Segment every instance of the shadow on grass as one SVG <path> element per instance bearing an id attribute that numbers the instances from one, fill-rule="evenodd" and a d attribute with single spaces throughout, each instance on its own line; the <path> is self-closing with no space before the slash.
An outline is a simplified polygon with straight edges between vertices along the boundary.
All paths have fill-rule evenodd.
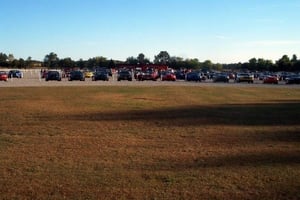
<path id="1" fill-rule="evenodd" d="M 275 142 L 290 143 L 288 142 L 299 143 L 300 141 L 300 133 L 299 129 L 297 129 L 295 130 L 274 131 L 271 132 L 267 131 L 256 132 L 255 134 L 251 134 L 251 137 L 248 136 L 247 139 L 249 143 L 252 142 L 260 142 L 264 143 L 268 142 Z"/>
<path id="2" fill-rule="evenodd" d="M 296 147 L 292 149 L 286 148 L 277 148 L 278 142 L 286 145 L 291 142 L 295 144 L 295 145 L 299 145 L 300 139 L 300 132 L 296 130 L 294 131 L 284 131 L 265 132 L 257 133 L 247 137 L 247 141 L 244 145 L 251 145 L 255 148 L 256 145 L 258 145 L 256 151 L 248 151 L 246 150 L 238 153 L 232 154 L 215 153 L 209 156 L 198 157 L 188 160 L 179 160 L 173 159 L 173 157 L 162 160 L 157 159 L 157 162 L 150 164 L 146 164 L 139 166 L 143 169 L 153 171 L 161 170 L 178 171 L 183 170 L 203 168 L 242 167 L 273 167 L 276 165 L 292 166 L 293 165 L 300 166 L 300 157 L 299 148 Z M 217 144 L 221 146 L 215 148 L 222 148 L 222 143 L 231 142 L 226 140 Z M 264 144 L 267 148 L 259 150 L 261 148 L 260 144 Z"/>
<path id="3" fill-rule="evenodd" d="M 238 125 L 242 126 L 247 125 L 251 126 L 268 125 L 290 126 L 295 125 L 300 125 L 300 102 L 293 101 L 295 102 L 281 102 L 273 103 L 251 104 L 232 104 L 200 106 L 190 106 L 174 108 L 169 108 L 157 110 L 142 110 L 118 111 L 106 113 L 101 112 L 95 113 L 76 114 L 63 117 L 71 120 L 90 121 L 113 121 L 117 120 L 122 121 L 143 121 L 146 123 L 153 123 L 159 126 L 188 126 L 211 125 Z"/>
<path id="4" fill-rule="evenodd" d="M 217 155 L 209 157 L 203 158 L 197 158 L 193 160 L 189 161 L 164 160 L 158 160 L 156 163 L 137 166 L 145 170 L 155 171 L 160 170 L 178 171 L 190 169 L 205 168 L 231 167 L 250 167 L 248 166 L 256 167 L 263 166 L 286 165 L 300 165 L 300 157 L 299 152 L 293 151 L 288 152 L 269 152 L 247 153 L 242 153 L 238 155 Z"/>

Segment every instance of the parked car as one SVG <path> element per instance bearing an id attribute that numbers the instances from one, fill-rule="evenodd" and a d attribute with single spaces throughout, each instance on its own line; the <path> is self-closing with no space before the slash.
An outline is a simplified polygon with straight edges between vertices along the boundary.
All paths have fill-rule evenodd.
<path id="1" fill-rule="evenodd" d="M 186 74 L 186 81 L 194 81 L 199 82 L 197 81 L 201 82 L 202 78 L 201 73 L 197 72 L 190 72 Z"/>
<path id="2" fill-rule="evenodd" d="M 159 77 L 159 75 L 157 71 L 149 70 L 145 71 L 144 71 L 137 74 L 137 78 L 139 81 L 150 80 L 156 81 Z"/>
<path id="3" fill-rule="evenodd" d="M 78 71 L 72 71 L 71 70 L 70 75 L 68 79 L 70 81 L 76 80 L 85 81 L 85 77 L 83 73 L 83 72 L 76 70 Z"/>
<path id="4" fill-rule="evenodd" d="M 228 83 L 230 78 L 229 75 L 222 73 L 218 74 L 215 74 L 213 80 L 213 82 L 223 82 Z"/>
<path id="5" fill-rule="evenodd" d="M 23 73 L 19 70 L 10 70 L 8 74 L 8 77 L 11 78 L 23 78 Z"/>
<path id="6" fill-rule="evenodd" d="M 132 76 L 130 72 L 126 70 L 123 70 L 119 72 L 117 78 L 118 81 L 125 80 L 132 81 Z"/>
<path id="7" fill-rule="evenodd" d="M 109 76 L 112 76 L 113 73 L 111 68 L 101 67 L 96 67 L 95 71 L 106 71 Z"/>
<path id="8" fill-rule="evenodd" d="M 176 79 L 179 80 L 185 80 L 186 79 L 186 75 L 184 71 L 179 71 L 181 70 L 177 71 L 176 70 L 175 76 L 176 74 Z"/>
<path id="9" fill-rule="evenodd" d="M 93 76 L 92 79 L 92 81 L 102 80 L 105 81 L 109 81 L 109 73 L 108 75 L 107 71 L 96 71 Z"/>
<path id="10" fill-rule="evenodd" d="M 295 73 L 289 72 L 282 72 L 280 75 L 279 79 L 282 81 L 286 81 L 286 79 L 292 77 L 296 75 Z"/>
<path id="11" fill-rule="evenodd" d="M 279 80 L 277 76 L 266 76 L 265 78 L 264 76 L 263 83 L 268 84 L 266 83 L 273 84 L 278 84 Z"/>
<path id="12" fill-rule="evenodd" d="M 253 75 L 249 73 L 238 73 L 236 77 L 236 81 L 237 83 L 241 82 L 245 82 L 252 83 L 254 82 L 254 75 Z"/>
<path id="13" fill-rule="evenodd" d="M 295 75 L 293 76 L 292 76 L 288 78 L 286 78 L 286 84 L 300 84 L 300 75 Z"/>
<path id="14" fill-rule="evenodd" d="M 48 71 L 45 79 L 47 81 L 52 80 L 61 81 L 61 74 L 57 71 Z"/>
<path id="15" fill-rule="evenodd" d="M 92 71 L 85 71 L 84 74 L 85 78 L 92 78 L 94 74 Z"/>
<path id="16" fill-rule="evenodd" d="M 228 73 L 229 79 L 235 79 L 236 77 L 237 76 L 233 73 L 229 73 L 229 75 Z"/>
<path id="17" fill-rule="evenodd" d="M 174 73 L 170 72 L 164 72 L 162 75 L 162 81 L 176 81 L 176 75 Z"/>
<path id="18" fill-rule="evenodd" d="M 8 80 L 8 76 L 7 72 L 3 71 L 0 71 L 0 81 L 7 81 Z"/>

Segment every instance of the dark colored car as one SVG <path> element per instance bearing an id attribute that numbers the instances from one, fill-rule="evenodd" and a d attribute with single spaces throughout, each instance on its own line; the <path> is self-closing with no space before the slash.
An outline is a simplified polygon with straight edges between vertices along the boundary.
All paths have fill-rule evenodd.
<path id="1" fill-rule="evenodd" d="M 117 79 L 118 81 L 125 80 L 132 81 L 132 76 L 130 72 L 126 70 L 124 71 L 120 71 L 118 74 L 118 78 Z"/>
<path id="2" fill-rule="evenodd" d="M 10 70 L 8 74 L 8 77 L 11 78 L 23 78 L 23 73 L 19 70 Z"/>
<path id="3" fill-rule="evenodd" d="M 85 81 L 85 77 L 83 72 L 79 71 L 74 71 L 70 72 L 70 74 L 68 80 L 71 81 L 76 80 Z"/>
<path id="4" fill-rule="evenodd" d="M 215 74 L 214 79 L 213 77 L 213 82 L 227 82 L 228 83 L 230 78 L 229 75 L 225 74 Z"/>
<path id="5" fill-rule="evenodd" d="M 300 84 L 300 76 L 298 75 L 294 75 L 296 76 L 292 76 L 288 78 L 286 78 L 286 84 Z"/>
<path id="6" fill-rule="evenodd" d="M 201 73 L 197 72 L 190 72 L 186 74 L 186 81 L 194 81 L 199 82 L 197 81 L 201 82 L 202 78 Z"/>
<path id="7" fill-rule="evenodd" d="M 92 79 L 92 81 L 102 80 L 105 81 L 109 81 L 109 73 L 108 75 L 107 71 L 96 71 L 93 76 Z"/>
<path id="8" fill-rule="evenodd" d="M 184 71 L 176 71 L 175 76 L 176 74 L 176 79 L 179 80 L 185 80 L 186 76 Z"/>
<path id="9" fill-rule="evenodd" d="M 45 79 L 47 81 L 52 80 L 61 81 L 61 76 L 59 72 L 57 71 L 48 71 L 46 76 Z"/>
<path id="10" fill-rule="evenodd" d="M 159 77 L 159 76 L 158 72 L 151 70 L 146 70 L 148 71 L 140 72 L 141 73 L 137 74 L 137 78 L 139 81 L 150 80 L 156 81 Z"/>
<path id="11" fill-rule="evenodd" d="M 112 69 L 111 68 L 101 67 L 96 67 L 95 71 L 106 71 L 109 76 L 112 76 Z"/>

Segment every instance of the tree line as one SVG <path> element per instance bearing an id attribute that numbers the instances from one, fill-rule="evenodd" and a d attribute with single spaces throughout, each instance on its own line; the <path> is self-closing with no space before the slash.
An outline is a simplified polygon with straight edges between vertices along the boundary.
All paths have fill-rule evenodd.
<path id="1" fill-rule="evenodd" d="M 160 51 L 159 54 L 155 55 L 152 63 L 142 52 L 136 57 L 132 56 L 127 58 L 126 61 L 118 61 L 100 56 L 91 58 L 87 60 L 82 59 L 75 61 L 68 57 L 60 59 L 56 53 L 52 52 L 46 55 L 45 56 L 43 61 L 36 61 L 29 57 L 25 60 L 23 58 L 17 59 L 11 54 L 0 53 L 0 67 L 11 68 L 43 68 L 63 69 L 68 68 L 81 68 L 79 69 L 99 67 L 115 68 L 117 64 L 143 65 L 148 64 L 155 64 L 166 65 L 174 69 L 196 69 L 219 70 L 217 71 L 226 70 L 240 70 L 263 71 L 300 71 L 300 61 L 294 53 L 291 58 L 287 55 L 283 55 L 281 58 L 274 62 L 272 60 L 268 60 L 261 58 L 251 58 L 248 62 L 227 64 L 215 63 L 209 60 L 205 60 L 204 62 L 200 62 L 197 58 L 189 59 L 185 59 L 181 57 L 172 56 L 166 51 Z"/>

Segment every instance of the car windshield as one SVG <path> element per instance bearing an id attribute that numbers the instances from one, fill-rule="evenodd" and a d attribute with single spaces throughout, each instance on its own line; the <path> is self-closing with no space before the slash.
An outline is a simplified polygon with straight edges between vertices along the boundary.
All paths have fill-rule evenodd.
<path id="1" fill-rule="evenodd" d="M 107 72 L 105 71 L 97 71 L 96 74 L 107 74 Z"/>
<path id="2" fill-rule="evenodd" d="M 48 74 L 51 75 L 55 75 L 59 73 L 55 71 L 54 71 L 49 71 Z"/>

